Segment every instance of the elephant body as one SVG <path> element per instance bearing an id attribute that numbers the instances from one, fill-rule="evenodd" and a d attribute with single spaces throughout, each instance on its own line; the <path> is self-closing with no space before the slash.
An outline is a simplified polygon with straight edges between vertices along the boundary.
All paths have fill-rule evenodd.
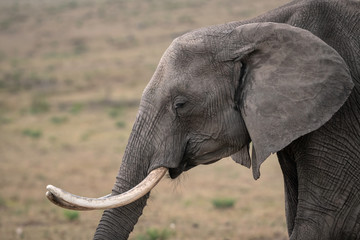
<path id="1" fill-rule="evenodd" d="M 350 69 L 352 79 L 355 85 L 351 95 L 343 106 L 328 122 L 318 129 L 298 139 L 282 150 L 277 153 L 284 177 L 285 192 L 286 214 L 288 229 L 291 239 L 360 239 L 360 127 L 359 123 L 360 111 L 359 91 L 360 77 L 360 21 L 359 2 L 343 1 L 312 1 L 292 4 L 274 11 L 271 18 L 261 17 L 260 20 L 282 22 L 308 30 L 320 38 L 335 49 L 343 57 Z M 279 18 L 278 11 L 284 13 L 283 18 Z M 339 40 L 344 37 L 350 41 Z"/>
<path id="2" fill-rule="evenodd" d="M 260 178 L 260 166 L 271 153 L 277 153 L 284 178 L 286 218 L 290 239 L 360 239 L 360 2 L 353 0 L 301 0 L 292 2 L 250 20 L 207 27 L 190 32 L 174 40 L 163 56 L 142 97 L 139 110 L 112 193 L 117 195 L 131 189 L 145 178 L 151 171 L 160 167 L 168 168 L 171 179 L 182 173 L 200 164 L 210 164 L 230 155 L 237 163 L 253 168 L 254 179 Z M 93 239 L 127 239 L 142 212 L 149 194 L 127 205 L 104 211 Z M 253 152 L 249 154 L 250 141 Z"/>
<path id="3" fill-rule="evenodd" d="M 337 51 L 346 63 L 349 69 L 354 86 L 350 95 L 340 109 L 327 122 L 317 129 L 299 137 L 277 152 L 281 168 L 284 176 L 286 205 L 286 217 L 290 239 L 360 239 L 360 99 L 360 3 L 355 1 L 328 1 L 316 0 L 314 1 L 295 1 L 251 20 L 210 27 L 216 31 L 232 28 L 251 23 L 271 22 L 276 23 L 283 23 L 309 31 Z M 127 206 L 105 211 L 95 235 L 95 239 L 126 239 L 140 215 L 145 204 L 147 196 Z M 133 166 L 134 162 L 139 162 L 131 158 L 131 163 L 127 163 L 128 152 L 133 152 L 133 147 L 128 147 L 126 154 L 112 194 L 117 194 L 130 188 L 146 176 L 148 170 L 159 165 L 174 168 L 173 163 L 146 161 L 146 167 L 140 164 Z M 134 141 L 147 142 L 140 145 L 152 148 L 154 144 L 148 143 L 143 133 L 139 133 L 138 128 L 142 128 L 158 130 L 155 125 L 143 123 L 141 119 L 146 118 L 147 122 L 151 122 L 151 117 L 155 118 L 159 116 L 152 116 L 148 111 L 157 111 L 148 106 L 147 102 L 154 101 L 154 98 L 147 100 L 141 100 L 145 107 L 140 110 L 129 145 Z M 142 156 L 145 149 L 140 149 L 136 154 L 138 159 L 149 159 L 149 156 Z M 151 88 L 152 96 L 156 96 L 157 92 Z M 167 146 L 174 149 L 181 148 L 180 146 Z M 158 159 L 168 159 L 166 155 Z M 183 148 L 177 153 L 182 155 Z M 175 172 L 174 177 L 182 172 Z"/>
<path id="4" fill-rule="evenodd" d="M 295 1 L 251 20 L 210 27 L 210 31 L 221 31 L 225 29 L 229 32 L 236 27 L 252 23 L 260 23 L 264 22 L 283 23 L 309 31 L 334 49 L 343 59 L 348 67 L 354 86 L 350 95 L 340 109 L 333 114 L 328 121 L 315 130 L 311 128 L 304 130 L 306 134 L 300 136 L 276 151 L 284 177 L 286 205 L 286 217 L 290 239 L 360 239 L 360 85 L 360 3 L 355 1 L 329 1 L 315 0 L 313 1 Z M 152 139 L 154 143 L 148 142 L 150 132 L 160 131 L 154 123 L 164 109 L 159 111 L 157 103 L 147 104 L 158 100 L 155 96 L 159 94 L 156 88 L 161 88 L 162 82 L 151 81 L 146 89 L 148 95 L 144 94 L 140 109 L 113 192 L 113 194 L 118 194 L 130 188 L 144 178 L 150 169 L 162 165 L 173 169 L 172 174 L 174 178 L 186 169 L 176 169 L 179 163 L 167 162 L 176 157 L 168 157 L 162 149 L 159 153 L 154 149 L 152 154 L 165 155 L 150 161 L 142 159 L 154 159 L 144 153 L 149 153 L 149 149 L 161 145 L 160 141 L 171 142 L 167 148 L 175 149 L 175 155 L 182 155 L 185 147 L 168 139 Z M 141 199 L 124 207 L 106 210 L 96 231 L 95 239 L 126 239 L 133 228 L 146 203 L 147 195 Z M 240 162 L 249 166 L 250 159 L 245 151 Z M 162 63 L 153 77 L 166 71 Z M 176 62 L 176 64 L 186 68 L 186 62 Z M 139 129 L 149 129 L 146 135 Z M 231 155 L 231 151 L 225 151 L 224 155 Z M 209 31 L 208 27 L 199 31 Z M 172 133 L 180 138 L 180 133 Z M 246 142 L 250 136 L 244 136 Z M 180 54 L 175 51 L 169 54 Z M 157 112 L 156 116 L 150 112 Z M 203 70 L 198 74 L 204 74 Z M 336 94 L 331 98 L 337 98 Z M 182 104 L 181 100 L 178 105 Z"/>

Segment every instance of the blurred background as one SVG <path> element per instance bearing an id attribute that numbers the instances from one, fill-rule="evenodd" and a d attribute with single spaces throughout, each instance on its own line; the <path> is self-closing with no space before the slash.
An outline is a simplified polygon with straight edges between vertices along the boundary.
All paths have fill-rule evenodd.
<path id="1" fill-rule="evenodd" d="M 196 28 L 254 17 L 269 10 L 284 4 L 286 0 L 184 0 L 180 1 L 168 0 L 66 0 L 58 1 L 36 0 L 0 0 L 0 239 L 91 239 L 102 212 L 75 212 L 62 209 L 51 204 L 45 197 L 46 184 L 52 184 L 81 195 L 96 197 L 110 194 L 136 113 L 142 92 L 153 73 L 162 54 L 175 37 Z M 276 158 L 272 157 L 262 165 L 262 177 L 257 181 L 253 180 L 251 171 L 235 163 L 230 159 L 224 159 L 212 165 L 198 167 L 182 175 L 179 180 L 164 179 L 153 191 L 143 215 L 129 238 L 137 240 L 158 239 L 287 239 L 284 211 L 282 176 Z"/>

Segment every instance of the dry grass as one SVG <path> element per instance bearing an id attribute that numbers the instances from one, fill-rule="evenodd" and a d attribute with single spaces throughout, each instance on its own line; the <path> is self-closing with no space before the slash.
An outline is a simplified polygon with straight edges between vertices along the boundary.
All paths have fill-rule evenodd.
<path id="1" fill-rule="evenodd" d="M 111 188 L 137 111 L 139 99 L 162 54 L 174 37 L 194 28 L 252 17 L 282 4 L 286 0 L 221 1 L 217 0 L 149 1 L 73 0 L 59 1 L 0 1 L 0 132 L 0 239 L 91 239 L 102 212 L 81 212 L 79 219 L 70 221 L 61 209 L 50 204 L 44 196 L 46 185 L 50 183 L 83 195 L 93 196 L 106 195 Z M 282 178 L 276 159 L 268 160 L 262 168 L 262 178 L 255 182 L 249 170 L 234 163 L 227 158 L 218 163 L 193 169 L 176 181 L 165 180 L 154 190 L 143 215 L 131 236 L 134 240 L 151 228 L 168 229 L 174 232 L 169 239 L 286 239 Z M 214 208 L 211 201 L 215 198 L 227 198 L 236 199 L 234 207 L 227 209 Z"/>

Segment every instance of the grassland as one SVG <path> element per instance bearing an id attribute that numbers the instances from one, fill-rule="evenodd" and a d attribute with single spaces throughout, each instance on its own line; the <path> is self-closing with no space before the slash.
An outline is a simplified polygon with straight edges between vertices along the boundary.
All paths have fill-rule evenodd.
<path id="1" fill-rule="evenodd" d="M 49 203 L 44 196 L 46 185 L 50 183 L 80 194 L 94 197 L 107 194 L 111 190 L 137 110 L 142 91 L 151 77 L 163 52 L 175 37 L 195 28 L 252 17 L 282 4 L 286 0 L 236 0 L 194 0 L 173 1 L 169 0 L 129 1 L 101 0 L 27 1 L 0 1 L 0 226 L 0 239 L 90 239 L 101 216 L 101 211 L 91 212 L 69 213 Z M 167 178 L 154 190 L 143 215 L 131 235 L 131 239 L 144 239 L 151 229 L 169 232 L 167 239 L 286 239 L 282 178 L 276 159 L 272 157 L 263 165 L 261 179 L 254 182 L 250 170 L 237 165 L 229 158 L 212 165 L 196 167 L 174 182 Z M 213 203 L 215 199 L 229 199 L 233 206 L 226 208 L 217 208 Z"/>

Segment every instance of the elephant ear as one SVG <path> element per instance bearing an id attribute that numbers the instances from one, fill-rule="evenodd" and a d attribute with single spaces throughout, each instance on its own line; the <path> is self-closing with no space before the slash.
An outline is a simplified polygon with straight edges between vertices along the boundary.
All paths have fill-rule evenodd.
<path id="1" fill-rule="evenodd" d="M 231 155 L 231 157 L 235 162 L 240 164 L 248 168 L 250 168 L 251 164 L 251 160 L 249 152 L 249 146 L 248 144 L 246 145 L 240 149 L 241 150 L 235 153 L 236 154 Z"/>
<path id="2" fill-rule="evenodd" d="M 353 83 L 347 65 L 336 51 L 320 39 L 308 31 L 285 24 L 273 23 L 245 24 L 237 28 L 228 35 L 229 41 L 227 52 L 233 61 L 242 66 L 239 87 L 240 96 L 234 96 L 240 99 L 238 107 L 244 120 L 253 144 L 252 164 L 254 179 L 259 178 L 260 174 L 259 170 L 261 165 L 269 155 L 282 149 L 298 138 L 317 129 L 329 120 L 344 103 L 350 94 L 353 87 Z M 248 160 L 245 158 L 245 165 L 249 165 Z"/>

